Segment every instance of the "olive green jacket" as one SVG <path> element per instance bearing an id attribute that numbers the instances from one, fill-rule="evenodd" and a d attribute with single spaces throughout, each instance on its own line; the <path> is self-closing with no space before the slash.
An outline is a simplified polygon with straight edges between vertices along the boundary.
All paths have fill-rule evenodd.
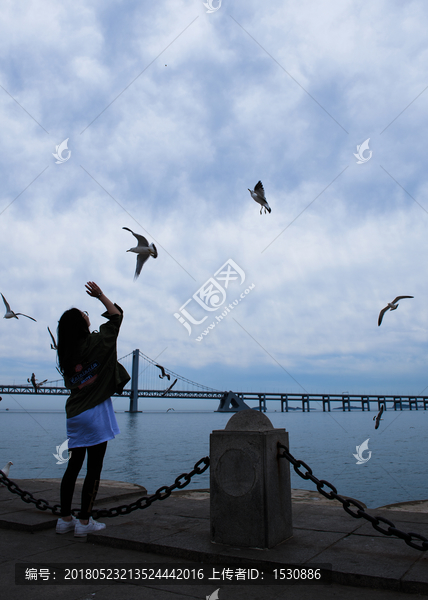
<path id="1" fill-rule="evenodd" d="M 99 332 L 93 332 L 83 341 L 80 352 L 81 359 L 74 369 L 75 373 L 71 376 L 65 375 L 64 379 L 65 385 L 71 392 L 66 404 L 66 418 L 71 418 L 103 402 L 116 393 L 120 394 L 130 377 L 126 370 L 117 360 L 116 342 L 123 316 L 123 310 L 115 304 L 116 308 L 120 310 L 121 314 L 110 315 L 107 311 L 101 315 L 108 319 L 108 323 L 101 324 Z"/>

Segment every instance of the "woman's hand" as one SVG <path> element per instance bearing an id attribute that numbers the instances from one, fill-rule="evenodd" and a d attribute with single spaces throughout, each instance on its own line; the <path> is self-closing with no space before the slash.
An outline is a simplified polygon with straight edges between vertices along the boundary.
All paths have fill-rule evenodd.
<path id="1" fill-rule="evenodd" d="M 103 303 L 106 308 L 107 312 L 111 315 L 117 314 L 121 314 L 119 310 L 115 306 L 103 293 L 99 287 L 95 282 L 87 282 L 85 285 L 87 294 L 93 297 L 97 298 Z"/>
<path id="2" fill-rule="evenodd" d="M 87 294 L 91 296 L 96 298 L 100 298 L 103 294 L 103 293 L 99 287 L 95 282 L 87 282 L 85 285 Z"/>

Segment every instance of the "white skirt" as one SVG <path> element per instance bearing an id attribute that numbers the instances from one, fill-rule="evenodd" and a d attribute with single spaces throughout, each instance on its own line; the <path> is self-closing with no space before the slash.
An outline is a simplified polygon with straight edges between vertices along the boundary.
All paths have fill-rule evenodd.
<path id="1" fill-rule="evenodd" d="M 74 417 L 66 419 L 67 437 L 69 441 L 68 446 L 69 449 L 80 447 L 84 447 L 93 446 L 112 439 L 120 433 L 114 412 L 111 398 L 109 398 L 93 408 L 89 409 Z"/>

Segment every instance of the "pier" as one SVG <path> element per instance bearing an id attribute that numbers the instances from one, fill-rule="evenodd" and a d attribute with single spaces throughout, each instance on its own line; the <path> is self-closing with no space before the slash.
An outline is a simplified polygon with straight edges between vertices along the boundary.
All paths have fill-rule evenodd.
<path id="1" fill-rule="evenodd" d="M 312 403 L 312 407 L 322 408 L 323 412 L 334 410 L 351 411 L 351 409 L 364 410 L 371 410 L 371 404 L 375 405 L 376 410 L 380 410 L 383 405 L 385 412 L 388 408 L 394 410 L 413 409 L 417 410 L 421 409 L 426 410 L 428 406 L 428 396 L 390 395 L 315 394 L 273 393 L 256 393 L 250 392 L 236 395 L 246 402 L 252 400 L 258 402 L 258 409 L 262 411 L 267 411 L 267 401 L 280 401 L 281 405 L 281 412 L 292 410 L 300 410 L 303 412 L 310 412 Z M 290 404 L 297 403 L 297 407 Z"/>

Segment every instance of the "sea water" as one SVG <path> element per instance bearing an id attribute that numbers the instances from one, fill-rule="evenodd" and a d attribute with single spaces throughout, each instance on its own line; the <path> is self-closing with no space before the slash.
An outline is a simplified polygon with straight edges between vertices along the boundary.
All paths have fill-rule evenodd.
<path id="1" fill-rule="evenodd" d="M 406 501 L 428 499 L 428 410 L 394 411 L 389 410 L 383 413 L 379 428 L 375 430 L 374 411 L 329 412 L 315 411 L 265 412 L 275 428 L 285 428 L 289 435 L 290 451 L 295 458 L 302 460 L 310 466 L 318 479 L 325 479 L 337 488 L 338 493 L 360 500 L 370 508 Z M 209 435 L 214 430 L 223 429 L 232 415 L 218 412 L 170 410 L 166 412 L 145 411 L 140 413 L 117 412 L 116 416 L 121 432 L 108 446 L 102 474 L 103 479 L 122 481 L 144 485 L 150 494 L 163 485 L 172 485 L 176 477 L 192 470 L 195 463 L 201 458 L 209 455 Z M 64 411 L 36 411 L 0 410 L 0 468 L 9 461 L 13 462 L 9 475 L 10 479 L 41 478 L 62 478 L 67 463 L 57 464 L 57 448 L 66 440 L 65 415 Z M 316 486 L 309 480 L 302 480 L 291 467 L 291 487 L 316 491 Z M 209 488 L 209 470 L 193 478 L 187 489 Z M 367 440 L 368 449 L 361 455 L 366 462 L 357 465 L 356 448 Z"/>

